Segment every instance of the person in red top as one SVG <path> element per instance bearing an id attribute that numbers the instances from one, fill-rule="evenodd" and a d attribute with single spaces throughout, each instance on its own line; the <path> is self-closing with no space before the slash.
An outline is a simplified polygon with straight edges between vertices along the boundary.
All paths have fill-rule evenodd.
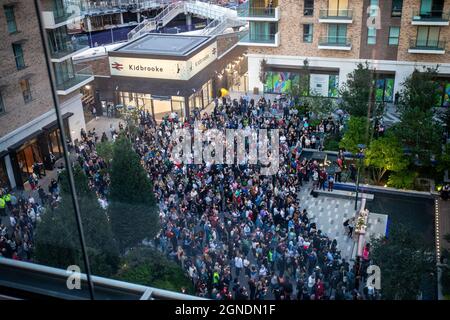
<path id="1" fill-rule="evenodd" d="M 322 300 L 324 295 L 324 285 L 323 283 L 319 278 L 316 283 L 316 285 L 315 296 L 316 300 Z"/>

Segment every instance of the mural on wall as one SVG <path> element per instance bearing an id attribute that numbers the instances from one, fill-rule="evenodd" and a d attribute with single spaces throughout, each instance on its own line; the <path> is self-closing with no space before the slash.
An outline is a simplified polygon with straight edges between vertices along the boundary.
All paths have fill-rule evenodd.
<path id="1" fill-rule="evenodd" d="M 268 71 L 266 74 L 266 81 L 264 87 L 264 92 L 269 93 L 289 93 L 294 85 L 299 82 L 299 74 L 294 73 L 290 72 L 279 72 Z"/>

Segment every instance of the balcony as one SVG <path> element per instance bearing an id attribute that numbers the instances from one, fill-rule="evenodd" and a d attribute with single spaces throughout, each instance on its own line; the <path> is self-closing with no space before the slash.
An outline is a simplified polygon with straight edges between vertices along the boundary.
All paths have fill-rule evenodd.
<path id="1" fill-rule="evenodd" d="M 80 12 L 72 11 L 73 12 L 66 11 L 62 12 L 50 11 L 42 11 L 42 16 L 43 24 L 45 29 L 55 29 L 68 24 L 81 24 L 81 20 L 83 17 Z"/>
<path id="2" fill-rule="evenodd" d="M 433 11 L 425 12 L 417 11 L 413 11 L 412 18 L 412 22 L 411 20 L 412 25 L 436 26 L 449 26 L 450 15 L 447 13 L 442 12 L 444 11 Z"/>
<path id="3" fill-rule="evenodd" d="M 51 61 L 57 63 L 61 62 L 70 58 L 74 55 L 89 48 L 89 40 L 87 35 L 81 35 L 83 36 L 72 37 L 68 37 L 62 41 L 58 43 L 58 48 L 53 44 L 50 45 L 51 55 Z"/>
<path id="4" fill-rule="evenodd" d="M 320 10 L 319 15 L 319 22 L 322 23 L 328 23 L 351 24 L 353 21 L 352 14 L 352 10 L 333 10 L 327 9 L 325 10 Z"/>
<path id="5" fill-rule="evenodd" d="M 274 7 L 270 8 L 266 7 L 250 7 L 247 2 L 237 8 L 237 15 L 239 19 L 249 21 L 275 21 L 273 22 L 279 21 L 280 17 L 280 12 L 279 7 Z"/>
<path id="6" fill-rule="evenodd" d="M 446 45 L 446 41 L 432 40 L 414 40 L 410 42 L 410 46 L 408 50 L 409 53 L 418 54 L 445 54 Z"/>
<path id="7" fill-rule="evenodd" d="M 72 77 L 69 77 L 58 84 L 57 85 L 57 95 L 65 95 L 69 94 L 82 87 L 90 82 L 94 80 L 94 78 L 91 66 L 84 66 L 76 71 Z"/>
<path id="8" fill-rule="evenodd" d="M 278 47 L 280 41 L 279 36 L 279 32 L 275 33 L 277 34 L 256 34 L 244 33 L 239 42 L 239 45 L 248 46 L 270 47 Z"/>
<path id="9" fill-rule="evenodd" d="M 335 50 L 350 51 L 352 47 L 351 41 L 350 38 L 344 37 L 336 37 L 324 36 L 326 37 L 321 37 L 319 40 L 319 44 L 318 49 L 331 50 Z"/>

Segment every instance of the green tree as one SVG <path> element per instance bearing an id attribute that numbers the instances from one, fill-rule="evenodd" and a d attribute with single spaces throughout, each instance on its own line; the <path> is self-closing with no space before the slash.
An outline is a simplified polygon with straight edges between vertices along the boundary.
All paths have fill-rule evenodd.
<path id="1" fill-rule="evenodd" d="M 113 159 L 111 168 L 110 203 L 108 210 L 114 234 L 119 243 L 121 252 L 125 252 L 126 249 L 135 245 L 146 238 L 153 238 L 158 230 L 158 211 L 153 194 L 151 181 L 148 177 L 146 172 L 141 164 L 139 157 L 133 149 L 131 144 L 127 137 L 123 135 L 116 140 L 114 146 Z"/>
<path id="2" fill-rule="evenodd" d="M 434 273 L 436 266 L 434 248 L 428 248 L 423 245 L 424 241 L 414 233 L 410 232 L 403 225 L 399 224 L 390 230 L 389 238 L 372 239 L 372 255 L 373 263 L 380 267 L 382 273 L 381 278 L 381 292 L 384 299 L 391 300 L 415 300 L 421 291 L 424 278 L 425 280 L 430 273 Z"/>
<path id="3" fill-rule="evenodd" d="M 350 115 L 360 117 L 366 117 L 371 118 L 372 116 L 381 114 L 383 110 L 382 105 L 375 101 L 375 87 L 374 83 L 373 70 L 370 69 L 367 61 L 365 64 L 359 63 L 354 71 L 348 75 L 348 79 L 341 89 L 340 93 L 342 100 L 342 108 L 350 114 Z"/>
<path id="4" fill-rule="evenodd" d="M 371 130 L 368 119 L 365 117 L 361 117 L 351 116 L 348 122 L 346 130 L 342 139 L 339 144 L 340 148 L 342 148 L 350 152 L 355 153 L 359 152 L 358 144 L 363 144 L 367 145 L 369 140 Z"/>
<path id="5" fill-rule="evenodd" d="M 369 146 L 365 154 L 365 164 L 372 169 L 373 178 L 376 183 L 380 183 L 384 175 L 389 171 L 393 171 L 398 172 L 406 169 L 409 163 L 405 158 L 403 152 L 402 147 L 397 138 L 392 133 L 372 141 Z"/>
<path id="6" fill-rule="evenodd" d="M 61 184 L 61 203 L 53 210 L 48 208 L 38 224 L 36 238 L 36 245 L 34 257 L 39 263 L 66 269 L 68 265 L 73 264 L 83 267 L 84 265 L 79 236 L 69 187 L 67 174 L 65 171 L 62 175 Z M 95 275 L 110 276 L 117 272 L 119 260 L 118 251 L 106 213 L 99 205 L 94 193 L 89 190 L 87 178 L 80 166 L 76 165 L 73 170 L 81 218 L 84 231 L 87 252 L 90 260 L 91 270 Z"/>
<path id="7" fill-rule="evenodd" d="M 439 160 L 437 168 L 439 172 L 443 172 L 450 169 L 450 144 L 446 144 L 443 151 L 440 155 L 438 159 Z"/>
<path id="8" fill-rule="evenodd" d="M 109 215 L 111 219 L 113 233 L 116 237 L 121 253 L 125 252 L 127 248 L 130 248 L 141 243 L 141 241 L 147 238 L 152 239 L 156 235 L 160 228 L 159 226 L 158 207 L 156 206 L 150 206 L 141 204 L 112 201 L 108 209 Z"/>
<path id="9" fill-rule="evenodd" d="M 97 143 L 96 147 L 96 151 L 98 155 L 104 159 L 105 161 L 109 163 L 113 158 L 113 147 L 114 143 L 111 141 L 107 141 L 103 142 Z"/>
<path id="10" fill-rule="evenodd" d="M 173 291 L 180 292 L 181 288 L 185 288 L 187 292 L 193 294 L 194 292 L 192 283 L 189 278 L 185 275 L 181 267 L 174 262 L 169 260 L 162 254 L 154 249 L 138 247 L 131 250 L 126 254 L 122 260 L 121 267 L 117 274 L 116 278 L 120 280 Z"/>
<path id="11" fill-rule="evenodd" d="M 427 67 L 423 67 L 422 71 L 415 69 L 412 74 L 408 76 L 402 84 L 403 88 L 400 93 L 398 108 L 402 112 L 409 109 L 417 109 L 423 112 L 425 112 L 438 105 L 439 101 L 441 95 L 439 91 L 439 84 L 435 80 L 438 72 L 439 66 L 433 68 Z"/>
<path id="12" fill-rule="evenodd" d="M 121 135 L 114 144 L 113 159 L 111 170 L 111 175 L 110 200 L 113 202 L 119 202 L 135 204 L 142 204 L 150 206 L 155 204 L 152 188 L 152 184 L 146 172 L 141 164 L 140 159 L 136 152 L 134 151 L 130 142 L 125 135 Z"/>
<path id="13" fill-rule="evenodd" d="M 417 154 L 419 160 L 422 165 L 430 165 L 431 154 L 438 155 L 441 153 L 441 146 L 442 128 L 434 118 L 433 110 L 422 111 L 419 107 L 415 108 L 403 109 L 400 114 L 400 122 L 395 124 L 392 128 L 395 134 L 400 140 L 402 144 L 410 149 L 414 158 Z"/>

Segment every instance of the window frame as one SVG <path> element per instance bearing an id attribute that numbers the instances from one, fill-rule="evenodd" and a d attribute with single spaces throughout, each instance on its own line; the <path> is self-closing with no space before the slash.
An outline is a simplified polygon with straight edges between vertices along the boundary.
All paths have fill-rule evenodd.
<path id="1" fill-rule="evenodd" d="M 372 27 L 368 27 L 367 30 L 367 45 L 376 45 L 377 41 L 377 29 Z M 374 39 L 374 42 L 372 43 L 369 42 L 369 39 Z M 374 35 L 369 34 L 371 33 L 369 32 L 374 31 Z"/>
<path id="2" fill-rule="evenodd" d="M 313 38 L 314 28 L 314 24 L 310 23 L 304 23 L 306 24 L 302 24 L 302 42 L 305 43 L 313 43 L 314 37 Z M 309 26 L 309 32 L 307 35 L 305 32 L 305 26 Z M 310 38 L 310 41 L 305 41 L 306 37 Z"/>
<path id="3" fill-rule="evenodd" d="M 303 16 L 312 17 L 314 16 L 314 0 L 304 0 L 303 3 Z M 312 2 L 312 7 L 307 7 L 307 1 L 310 2 L 308 1 Z M 306 14 L 307 13 L 309 14 Z"/>
<path id="4" fill-rule="evenodd" d="M 29 79 L 21 79 L 20 81 L 19 79 L 19 84 L 25 104 L 27 104 L 32 101 L 31 87 Z"/>
<path id="5" fill-rule="evenodd" d="M 391 46 L 397 46 L 399 45 L 400 31 L 400 27 L 398 26 L 391 26 L 389 27 L 388 40 L 388 45 Z M 398 29 L 398 35 L 395 37 L 394 38 L 391 34 L 391 30 L 395 28 Z M 395 44 L 391 44 L 391 39 L 397 39 L 397 43 Z"/>
<path id="6" fill-rule="evenodd" d="M 391 3 L 391 17 L 398 18 L 402 17 L 403 9 L 403 0 L 392 0 Z M 401 1 L 400 11 L 399 9 L 400 14 L 396 15 L 395 13 L 394 15 L 394 2 L 396 2 L 397 1 Z M 396 10 L 395 12 L 397 12 Z"/>
<path id="7" fill-rule="evenodd" d="M 0 115 L 2 115 L 6 113 L 6 108 L 3 97 L 1 90 L 0 93 Z"/>
<path id="8" fill-rule="evenodd" d="M 4 11 L 7 28 L 7 32 L 10 34 L 13 34 L 18 32 L 17 23 L 15 15 L 15 10 L 14 5 L 4 5 L 3 7 Z M 14 30 L 11 30 L 10 27 L 12 23 L 14 26 Z"/>
<path id="9" fill-rule="evenodd" d="M 21 70 L 25 68 L 26 68 L 26 66 L 24 56 L 24 52 L 23 47 L 21 43 L 12 43 L 13 52 L 17 70 Z M 20 48 L 20 53 L 19 55 L 16 51 L 16 48 Z M 20 64 L 19 66 L 19 62 L 22 62 L 21 66 Z M 18 59 L 21 58 L 21 60 Z"/>

